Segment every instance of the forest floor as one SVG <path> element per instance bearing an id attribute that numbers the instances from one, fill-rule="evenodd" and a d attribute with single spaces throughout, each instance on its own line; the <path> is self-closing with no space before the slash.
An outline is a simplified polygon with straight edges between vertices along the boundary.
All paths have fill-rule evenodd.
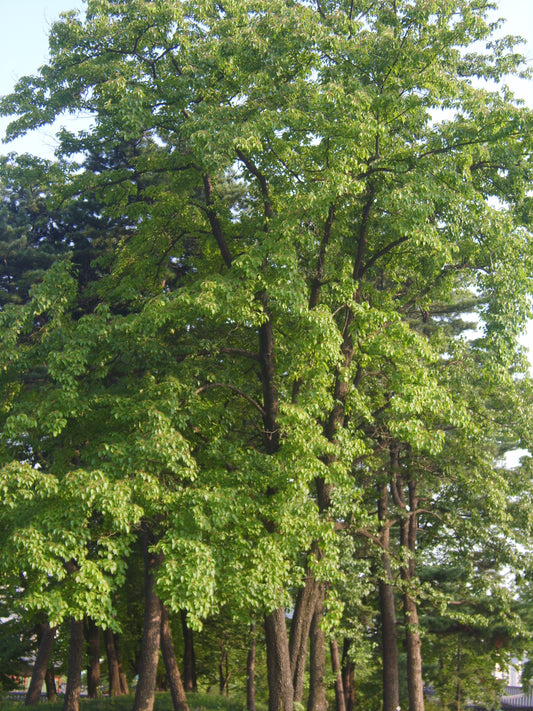
<path id="1" fill-rule="evenodd" d="M 240 697 L 227 697 L 216 694 L 199 693 L 193 694 L 187 695 L 190 711 L 244 711 L 246 704 Z M 103 696 L 96 699 L 91 699 L 84 697 L 80 698 L 80 711 L 131 711 L 134 696 L 111 697 Z M 157 692 L 153 711 L 173 711 L 172 700 L 169 692 Z M 7 695 L 0 699 L 0 711 L 16 711 L 23 706 L 24 697 L 14 698 Z M 62 711 L 63 705 L 63 697 L 59 697 L 56 701 L 50 702 L 45 699 L 40 703 L 38 708 L 44 711 Z M 257 711 L 265 711 L 261 705 L 257 705 Z"/>

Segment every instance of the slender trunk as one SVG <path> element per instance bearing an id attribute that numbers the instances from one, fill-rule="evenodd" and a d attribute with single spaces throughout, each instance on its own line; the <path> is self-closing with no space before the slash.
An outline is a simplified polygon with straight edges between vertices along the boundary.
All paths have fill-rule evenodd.
<path id="1" fill-rule="evenodd" d="M 189 627 L 187 623 L 187 614 L 185 610 L 181 610 L 181 616 L 184 644 L 183 671 L 184 671 L 184 687 L 186 692 L 197 692 L 196 667 L 196 662 L 195 657 L 193 631 Z"/>
<path id="2" fill-rule="evenodd" d="M 269 711 L 292 711 L 294 699 L 294 690 L 292 678 L 285 612 L 284 607 L 279 607 L 265 617 L 265 629 L 267 660 L 267 673 L 269 692 Z M 260 375 L 263 397 L 263 443 L 266 454 L 271 457 L 278 452 L 280 444 L 280 434 L 278 424 L 279 401 L 275 378 L 275 363 L 273 321 L 268 311 L 267 297 L 264 293 L 261 297 L 267 321 L 259 327 L 259 351 Z M 266 530 L 273 530 L 269 521 Z M 271 494 L 275 491 L 269 489 Z"/>
<path id="3" fill-rule="evenodd" d="M 295 702 L 301 703 L 303 698 L 304 681 L 307 657 L 307 649 L 311 622 L 315 609 L 319 585 L 309 570 L 304 588 L 303 586 L 298 593 L 291 625 L 289 644 L 289 650 Z"/>
<path id="4" fill-rule="evenodd" d="M 324 585 L 320 585 L 317 597 L 315 609 L 312 619 L 310 633 L 310 681 L 308 702 L 307 707 L 308 711 L 327 711 L 328 705 L 326 697 L 325 678 L 326 670 L 325 647 L 325 638 L 321 623 L 323 615 Z"/>
<path id="5" fill-rule="evenodd" d="M 54 670 L 55 672 L 53 665 L 49 665 L 46 671 L 45 678 L 45 684 L 46 690 L 47 700 L 51 702 L 55 702 L 57 698 L 57 690 L 55 681 Z"/>
<path id="6" fill-rule="evenodd" d="M 383 553 L 381 558 L 382 564 L 382 570 L 379 582 L 379 600 L 381 616 L 382 646 L 382 705 L 383 711 L 396 711 L 399 706 L 399 677 L 397 631 L 397 625 L 392 571 L 390 561 L 390 528 L 388 520 L 388 485 L 381 487 L 378 503 L 378 515 L 382 528 L 380 537 Z M 396 462 L 395 457 L 397 453 L 391 452 L 391 464 L 394 469 Z"/>
<path id="7" fill-rule="evenodd" d="M 129 695 L 129 688 L 126 675 L 123 670 L 121 662 L 119 660 L 120 689 L 121 695 Z"/>
<path id="8" fill-rule="evenodd" d="M 70 622 L 70 635 L 67 676 L 67 681 L 63 707 L 63 711 L 78 711 L 81 686 L 81 677 L 83 653 L 84 625 L 83 619 L 79 620 L 72 618 Z"/>
<path id="9" fill-rule="evenodd" d="M 120 685 L 120 695 L 129 695 L 129 689 L 126 675 L 123 669 L 121 652 L 120 645 L 120 638 L 118 634 L 114 633 L 113 635 L 114 645 L 118 666 Z"/>
<path id="10" fill-rule="evenodd" d="M 229 669 L 229 656 L 226 643 L 226 640 L 222 639 L 220 643 L 219 677 L 219 693 L 222 695 L 227 695 L 228 691 Z"/>
<path id="11" fill-rule="evenodd" d="M 139 675 L 133 707 L 133 711 L 153 711 L 160 642 L 161 618 L 161 603 L 155 591 L 154 573 L 160 562 L 160 558 L 149 550 L 150 542 L 149 535 L 146 531 L 143 536 L 145 564 L 145 607 L 141 650 L 139 668 Z"/>
<path id="12" fill-rule="evenodd" d="M 56 627 L 50 627 L 49 623 L 43 623 L 40 629 L 39 640 L 39 646 L 29 687 L 25 697 L 25 705 L 36 705 L 40 700 L 43 684 L 45 679 L 56 631 Z"/>
<path id="13" fill-rule="evenodd" d="M 350 643 L 348 639 L 345 639 L 343 644 L 342 673 L 343 685 L 346 711 L 354 711 L 355 705 L 355 692 L 354 669 L 354 664 L 350 656 Z"/>
<path id="14" fill-rule="evenodd" d="M 407 592 L 404 597 L 404 603 L 406 634 L 407 668 L 407 674 L 409 697 L 409 705 L 410 711 L 424 711 L 424 704 L 422 670 L 421 641 L 419 630 L 419 624 L 417 606 L 413 598 Z"/>
<path id="15" fill-rule="evenodd" d="M 285 609 L 281 607 L 270 613 L 265 619 L 265 628 L 267 659 L 267 669 L 269 692 L 269 711 L 292 711 L 294 695 L 290 664 L 285 614 Z"/>
<path id="16" fill-rule="evenodd" d="M 308 569 L 306 584 L 299 598 L 302 602 L 301 606 L 296 608 L 292 626 L 298 633 L 293 649 L 296 657 L 291 656 L 295 695 L 294 700 L 300 703 L 303 695 L 303 678 L 305 667 L 307 640 L 311 638 L 310 653 L 310 685 L 308 701 L 308 710 L 317 711 L 327 708 L 325 681 L 325 641 L 321 626 L 325 588 L 324 584 L 317 581 L 312 570 Z M 327 518 L 331 500 L 332 486 L 321 478 L 316 478 L 315 483 L 317 499 L 321 515 Z M 316 560 L 322 559 L 323 553 L 316 541 L 312 545 L 309 556 Z M 333 437 L 333 430 L 328 433 Z"/>
<path id="17" fill-rule="evenodd" d="M 381 615 L 382 635 L 382 668 L 383 690 L 382 696 L 383 711 L 396 711 L 399 706 L 399 674 L 396 617 L 394 592 L 391 584 L 380 579 L 379 584 L 379 599 Z"/>
<path id="18" fill-rule="evenodd" d="M 121 695 L 120 673 L 118 660 L 113 633 L 109 628 L 104 631 L 104 638 L 106 650 L 108 666 L 109 686 L 109 696 L 113 697 Z"/>
<path id="19" fill-rule="evenodd" d="M 458 635 L 458 643 L 456 655 L 456 670 L 457 674 L 456 695 L 456 711 L 461 711 L 462 703 L 462 696 L 461 673 L 461 663 L 462 659 L 461 650 L 460 639 L 460 635 Z"/>
<path id="20" fill-rule="evenodd" d="M 163 605 L 161 607 L 161 633 L 160 644 L 167 677 L 170 688 L 174 711 L 189 711 L 186 696 L 176 658 L 169 623 L 168 609 Z"/>
<path id="21" fill-rule="evenodd" d="M 157 674 L 156 672 L 155 690 L 158 691 L 165 692 L 169 690 L 168 678 L 167 677 L 163 670 L 158 667 Z"/>
<path id="22" fill-rule="evenodd" d="M 335 689 L 336 711 L 346 711 L 344 688 L 342 676 L 338 646 L 336 638 L 330 641 L 330 651 L 332 670 L 335 680 Z"/>
<path id="23" fill-rule="evenodd" d="M 256 711 L 255 696 L 255 671 L 256 645 L 255 620 L 251 626 L 250 644 L 247 659 L 247 682 L 246 686 L 247 696 L 247 706 L 246 704 L 247 711 Z"/>
<path id="24" fill-rule="evenodd" d="M 95 698 L 99 695 L 100 687 L 100 662 L 99 658 L 100 654 L 100 630 L 92 619 L 87 618 L 85 628 L 85 637 L 87 648 L 88 665 L 87 670 L 87 690 L 89 698 Z"/>
<path id="25" fill-rule="evenodd" d="M 402 567 L 401 571 L 404 587 L 403 601 L 407 660 L 407 677 L 409 697 L 409 711 L 424 711 L 421 645 L 417 604 L 412 592 L 412 588 L 415 578 L 415 559 L 417 532 L 417 517 L 418 499 L 415 481 L 411 477 L 408 482 L 409 504 L 408 513 L 402 521 L 401 526 L 401 544 L 409 553 L 409 559 L 406 565 Z M 398 489 L 402 486 L 400 479 Z"/>

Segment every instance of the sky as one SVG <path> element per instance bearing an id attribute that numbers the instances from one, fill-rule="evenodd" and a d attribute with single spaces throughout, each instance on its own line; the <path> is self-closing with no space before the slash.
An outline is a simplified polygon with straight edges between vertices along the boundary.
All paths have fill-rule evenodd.
<path id="1" fill-rule="evenodd" d="M 86 3 L 82 0 L 0 0 L 0 96 L 12 92 L 18 77 L 36 73 L 39 67 L 46 63 L 48 55 L 48 36 L 51 26 L 61 13 L 71 10 L 84 10 Z M 48 158 L 52 157 L 55 144 L 52 130 L 47 129 L 36 134 L 30 135 L 7 145 L 0 143 L 0 154 L 5 154 L 11 151 L 33 153 Z M 0 138 L 3 138 L 8 119 L 0 117 Z"/>

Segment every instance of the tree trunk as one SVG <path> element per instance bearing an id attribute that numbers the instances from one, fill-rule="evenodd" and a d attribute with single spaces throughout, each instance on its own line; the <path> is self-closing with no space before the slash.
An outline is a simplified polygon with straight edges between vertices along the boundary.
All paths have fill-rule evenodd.
<path id="1" fill-rule="evenodd" d="M 49 665 L 46 671 L 45 678 L 45 684 L 46 690 L 47 700 L 54 703 L 57 699 L 57 690 L 56 686 L 54 673 L 54 669 L 53 665 Z"/>
<path id="2" fill-rule="evenodd" d="M 63 707 L 63 711 L 78 711 L 81 686 L 81 677 L 83 653 L 84 629 L 84 624 L 83 619 L 79 620 L 72 618 L 70 624 L 70 636 L 68 662 L 67 681 Z"/>
<path id="3" fill-rule="evenodd" d="M 269 711 L 292 711 L 294 696 L 290 663 L 285 614 L 285 609 L 281 607 L 270 613 L 265 619 L 265 627 L 267 662 L 267 669 L 269 693 Z"/>
<path id="4" fill-rule="evenodd" d="M 181 610 L 181 616 L 184 644 L 183 671 L 185 692 L 197 692 L 196 667 L 193 632 L 189 627 L 187 623 L 187 614 L 185 610 Z"/>
<path id="5" fill-rule="evenodd" d="M 397 711 L 399 704 L 399 679 L 397 631 L 394 590 L 390 583 L 379 580 L 379 601 L 381 614 L 382 640 L 382 669 L 383 691 L 382 695 L 383 711 Z M 388 558 L 384 554 L 383 559 Z"/>
<path id="6" fill-rule="evenodd" d="M 408 515 L 401 521 L 401 540 L 402 546 L 408 549 L 410 557 L 406 565 L 402 567 L 401 572 L 404 585 L 404 593 L 403 597 L 405 632 L 407 659 L 407 677 L 409 697 L 409 711 L 424 711 L 423 681 L 422 672 L 421 639 L 419 629 L 418 611 L 416 601 L 412 594 L 411 589 L 415 576 L 415 560 L 417 533 L 417 519 L 418 499 L 415 479 L 410 478 L 408 483 L 409 505 Z M 402 484 L 400 479 L 398 490 Z M 403 495 L 403 486 L 401 494 Z"/>
<path id="7" fill-rule="evenodd" d="M 121 695 L 129 695 L 129 688 L 126 675 L 122 668 L 122 664 L 119 657 L 119 667 L 120 685 L 120 689 Z"/>
<path id="8" fill-rule="evenodd" d="M 101 679 L 100 672 L 100 630 L 92 619 L 87 618 L 85 628 L 85 637 L 87 648 L 88 665 L 87 670 L 87 690 L 89 698 L 98 698 L 100 691 L 100 683 Z"/>
<path id="9" fill-rule="evenodd" d="M 289 642 L 289 649 L 294 695 L 294 702 L 301 703 L 303 698 L 304 681 L 307 657 L 307 651 L 310 628 L 317 600 L 317 596 L 319 587 L 312 573 L 309 570 L 304 587 L 299 590 L 291 623 Z"/>
<path id="10" fill-rule="evenodd" d="M 342 671 L 342 676 L 346 711 L 354 711 L 355 705 L 355 693 L 354 670 L 354 664 L 349 654 L 350 646 L 350 641 L 345 638 L 343 646 Z"/>
<path id="11" fill-rule="evenodd" d="M 252 622 L 251 629 L 250 645 L 247 657 L 247 681 L 246 685 L 247 697 L 247 711 L 256 711 L 255 696 L 255 669 L 256 647 L 255 622 Z"/>
<path id="12" fill-rule="evenodd" d="M 161 603 L 155 591 L 154 573 L 160 562 L 160 558 L 149 551 L 150 542 L 148 533 L 145 532 L 143 537 L 145 564 L 145 605 L 143 631 L 139 668 L 139 675 L 133 707 L 133 711 L 153 711 L 160 642 L 161 620 Z"/>
<path id="13" fill-rule="evenodd" d="M 229 656 L 226 641 L 223 637 L 220 642 L 219 678 L 219 693 L 222 695 L 227 695 L 228 691 L 229 667 Z"/>
<path id="14" fill-rule="evenodd" d="M 25 697 L 25 705 L 34 705 L 39 703 L 43 686 L 56 632 L 56 627 L 50 627 L 49 623 L 43 623 L 40 628 L 39 633 L 39 646 L 29 687 Z"/>
<path id="15" fill-rule="evenodd" d="M 119 663 L 115 646 L 115 642 L 112 630 L 108 628 L 104 630 L 104 638 L 106 649 L 108 667 L 109 685 L 108 694 L 112 697 L 121 695 L 121 689 Z"/>
<path id="16" fill-rule="evenodd" d="M 404 597 L 404 606 L 406 633 L 407 669 L 407 676 L 409 696 L 409 707 L 410 711 L 424 711 L 423 681 L 422 674 L 421 639 L 419 632 L 419 625 L 417 607 L 416 603 L 407 592 Z"/>
<path id="17" fill-rule="evenodd" d="M 120 645 L 120 638 L 118 634 L 114 633 L 113 636 L 115 652 L 118 665 L 120 685 L 120 695 L 129 695 L 129 689 L 126 675 L 123 669 L 122 660 L 121 650 Z"/>
<path id="18" fill-rule="evenodd" d="M 388 485 L 381 487 L 378 503 L 378 517 L 382 527 L 380 536 L 383 553 L 381 558 L 382 562 L 382 569 L 379 581 L 379 600 L 381 616 L 382 646 L 382 705 L 383 711 L 397 711 L 399 704 L 399 677 L 397 631 L 397 625 L 392 571 L 390 561 L 390 528 L 388 518 Z M 391 453 L 391 466 L 395 467 L 394 453 Z"/>
<path id="19" fill-rule="evenodd" d="M 176 659 L 175 652 L 170 629 L 168 611 L 164 605 L 161 605 L 161 626 L 160 641 L 162 654 L 172 699 L 174 711 L 189 711 L 185 692 Z"/>
<path id="20" fill-rule="evenodd" d="M 169 690 L 169 686 L 168 679 L 166 675 L 162 669 L 158 666 L 156 675 L 155 688 L 156 691 L 165 692 Z"/>
<path id="21" fill-rule="evenodd" d="M 456 659 L 456 669 L 457 679 L 455 699 L 455 705 L 456 711 L 461 711 L 462 705 L 462 681 L 461 677 L 462 657 L 460 639 L 460 634 L 458 634 L 457 646 Z"/>
<path id="22" fill-rule="evenodd" d="M 321 625 L 323 613 L 324 586 L 320 584 L 315 609 L 312 619 L 310 633 L 310 684 L 308 702 L 307 707 L 308 711 L 327 711 L 328 703 L 326 698 L 325 677 L 326 671 L 325 648 L 325 637 Z"/>
<path id="23" fill-rule="evenodd" d="M 335 689 L 336 711 L 346 711 L 344 688 L 337 641 L 335 638 L 330 641 L 330 652 L 332 669 L 335 680 Z"/>

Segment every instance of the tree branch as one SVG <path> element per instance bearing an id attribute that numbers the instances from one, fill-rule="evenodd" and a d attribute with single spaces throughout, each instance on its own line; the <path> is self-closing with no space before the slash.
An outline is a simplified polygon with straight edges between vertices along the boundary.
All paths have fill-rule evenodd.
<path id="1" fill-rule="evenodd" d="M 381 249 L 376 252 L 366 263 L 362 268 L 361 273 L 362 277 L 376 262 L 380 258 L 401 244 L 409 239 L 409 236 L 404 236 L 390 243 Z"/>
<path id="2" fill-rule="evenodd" d="M 311 291 L 309 299 L 309 310 L 315 308 L 318 302 L 319 295 L 322 284 L 324 269 L 325 255 L 327 247 L 330 241 L 333 223 L 335 216 L 335 208 L 334 204 L 330 204 L 327 217 L 324 226 L 323 235 L 321 243 L 314 277 L 311 286 Z"/>
<path id="3" fill-rule="evenodd" d="M 246 167 L 258 181 L 263 199 L 264 203 L 264 215 L 268 218 L 273 217 L 273 210 L 269 195 L 268 186 L 266 179 L 262 172 L 257 167 L 253 161 L 249 158 L 239 149 L 237 149 L 237 156 Z"/>
<path id="4" fill-rule="evenodd" d="M 224 262 L 229 269 L 232 264 L 232 258 L 227 244 L 224 237 L 222 227 L 213 206 L 213 187 L 209 174 L 204 174 L 203 179 L 204 188 L 206 203 L 206 212 L 211 228 L 212 233 L 215 238 Z"/>
<path id="5" fill-rule="evenodd" d="M 230 384 L 222 383 L 219 382 L 215 383 L 210 383 L 200 387 L 195 392 L 196 395 L 200 394 L 209 390 L 216 388 L 225 388 L 230 390 L 234 392 L 242 397 L 250 403 L 256 409 L 264 416 L 265 412 L 263 408 L 259 403 L 246 393 L 237 387 Z"/>
<path id="6" fill-rule="evenodd" d="M 230 355 L 236 355 L 255 360 L 255 361 L 259 361 L 260 357 L 258 353 L 250 351 L 244 349 L 224 347 L 219 349 L 219 353 Z"/>

